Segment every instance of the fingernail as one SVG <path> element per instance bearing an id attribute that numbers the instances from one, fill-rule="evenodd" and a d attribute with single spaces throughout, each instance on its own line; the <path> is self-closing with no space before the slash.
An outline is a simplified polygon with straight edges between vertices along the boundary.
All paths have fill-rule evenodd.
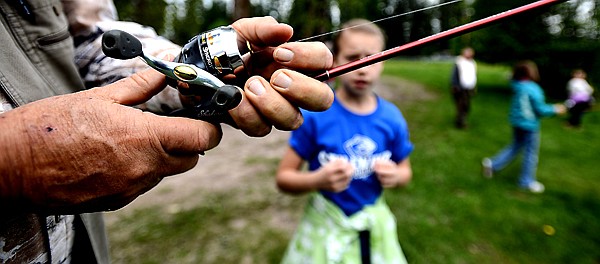
<path id="1" fill-rule="evenodd" d="M 288 62 L 292 60 L 294 56 L 294 53 L 290 50 L 283 48 L 279 48 L 275 51 L 274 56 L 274 57 L 277 61 L 282 62 Z"/>
<path id="2" fill-rule="evenodd" d="M 272 83 L 273 85 L 283 89 L 286 89 L 290 87 L 292 82 L 292 80 L 290 77 L 283 73 L 279 73 L 273 80 Z"/>
<path id="3" fill-rule="evenodd" d="M 258 96 L 259 96 L 265 93 L 265 87 L 263 86 L 261 81 L 257 79 L 255 79 L 249 83 L 248 88 L 251 92 Z"/>

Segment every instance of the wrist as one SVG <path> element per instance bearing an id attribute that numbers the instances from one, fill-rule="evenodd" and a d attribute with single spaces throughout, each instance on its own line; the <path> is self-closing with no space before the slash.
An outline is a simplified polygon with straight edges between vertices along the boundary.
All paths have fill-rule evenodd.
<path id="1" fill-rule="evenodd" d="M 15 115 L 17 110 L 12 110 L 8 112 L 0 115 L 0 130 L 3 131 L 0 135 L 0 161 L 0 168 L 2 172 L 2 179 L 0 182 L 0 197 L 4 203 L 5 200 L 20 200 L 23 196 L 23 176 L 27 175 L 26 166 L 22 165 L 22 161 L 31 160 L 30 150 L 27 146 L 30 144 L 28 135 L 26 135 L 25 128 L 22 120 Z"/>
<path id="2" fill-rule="evenodd" d="M 321 167 L 321 169 L 309 173 L 310 178 L 308 176 L 309 182 L 308 186 L 310 190 L 310 191 L 314 191 L 323 189 L 325 185 L 323 182 L 324 174 L 324 172 Z"/>
<path id="3" fill-rule="evenodd" d="M 412 177 L 412 175 L 411 171 L 401 171 L 399 174 L 398 181 L 396 187 L 402 187 L 407 185 L 410 181 Z"/>

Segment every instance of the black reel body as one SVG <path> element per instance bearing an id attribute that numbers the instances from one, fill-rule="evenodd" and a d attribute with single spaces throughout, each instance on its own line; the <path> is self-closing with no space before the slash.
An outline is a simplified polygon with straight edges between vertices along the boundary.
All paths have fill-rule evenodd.
<path id="1" fill-rule="evenodd" d="M 242 100 L 242 90 L 238 86 L 226 84 L 221 80 L 225 76 L 231 74 L 243 65 L 242 58 L 237 46 L 237 33 L 230 27 L 220 27 L 201 34 L 191 39 L 182 49 L 180 55 L 176 57 L 174 62 L 161 60 L 143 53 L 141 42 L 133 36 L 120 30 L 112 30 L 104 33 L 102 40 L 103 51 L 107 56 L 118 59 L 128 59 L 140 56 L 148 65 L 166 75 L 168 84 L 179 90 L 184 108 L 174 111 L 172 115 L 187 117 L 217 123 L 226 123 L 235 125 L 227 111 L 236 107 Z"/>

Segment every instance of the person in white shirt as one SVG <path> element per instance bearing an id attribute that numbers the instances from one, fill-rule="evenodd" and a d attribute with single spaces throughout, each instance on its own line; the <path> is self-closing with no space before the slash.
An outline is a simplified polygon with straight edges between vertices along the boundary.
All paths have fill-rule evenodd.
<path id="1" fill-rule="evenodd" d="M 586 80 L 587 75 L 582 69 L 577 69 L 572 72 L 572 78 L 567 84 L 567 89 L 569 97 L 565 103 L 569 110 L 568 124 L 574 127 L 580 127 L 582 118 L 584 112 L 590 108 L 593 101 L 592 95 L 594 90 L 591 86 Z"/>
<path id="2" fill-rule="evenodd" d="M 475 91 L 477 81 L 476 70 L 476 63 L 474 60 L 474 49 L 467 47 L 461 51 L 461 55 L 457 56 L 454 66 L 451 81 L 453 97 L 457 108 L 457 114 L 455 124 L 457 128 L 465 128 L 468 113 L 470 109 L 470 100 Z"/>

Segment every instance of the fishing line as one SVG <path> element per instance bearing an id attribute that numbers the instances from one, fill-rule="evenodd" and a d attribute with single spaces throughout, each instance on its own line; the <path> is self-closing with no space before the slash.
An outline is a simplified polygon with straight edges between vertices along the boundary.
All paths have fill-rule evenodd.
<path id="1" fill-rule="evenodd" d="M 465 24 L 424 38 L 371 55 L 330 69 L 314 77 L 314 78 L 323 82 L 338 76 L 360 68 L 398 56 L 401 52 L 428 44 L 450 39 L 451 38 L 477 30 L 508 19 L 517 15 L 564 2 L 569 0 L 538 0 L 538 1 L 516 8 L 499 13 L 488 17 Z"/>
<path id="2" fill-rule="evenodd" d="M 296 41 L 297 42 L 301 42 L 333 34 L 346 30 L 371 24 L 374 24 L 383 21 L 403 16 L 405 16 L 416 13 L 448 5 L 464 1 L 462 0 L 456 0 L 452 1 L 423 8 L 417 10 L 413 10 L 405 13 L 394 15 L 383 18 L 366 23 L 361 24 L 337 30 L 324 33 L 306 38 Z"/>

